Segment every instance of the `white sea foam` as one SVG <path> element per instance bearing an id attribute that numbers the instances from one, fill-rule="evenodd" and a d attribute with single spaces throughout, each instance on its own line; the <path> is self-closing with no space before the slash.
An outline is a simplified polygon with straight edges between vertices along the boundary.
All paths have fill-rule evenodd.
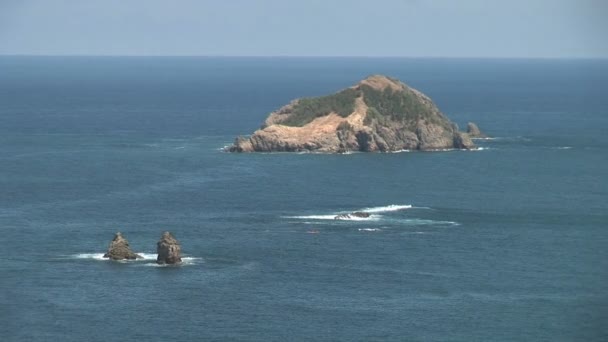
<path id="1" fill-rule="evenodd" d="M 118 262 L 133 262 L 139 264 L 143 266 L 155 266 L 162 267 L 167 265 L 159 265 L 154 262 L 152 263 L 149 261 L 155 261 L 157 257 L 157 253 L 135 253 L 142 257 L 135 260 L 122 260 Z M 81 259 L 95 260 L 102 261 L 109 261 L 109 259 L 103 257 L 104 253 L 80 253 L 69 256 L 70 258 Z M 182 263 L 179 265 L 193 265 L 201 262 L 202 258 L 196 257 L 187 256 L 182 258 Z"/>
<path id="2" fill-rule="evenodd" d="M 556 147 L 556 149 L 561 150 L 573 149 L 572 148 L 571 146 L 562 146 L 560 147 Z"/>
<path id="3" fill-rule="evenodd" d="M 362 211 L 368 213 L 380 213 L 397 211 L 404 210 L 412 208 L 412 205 L 398 205 L 392 204 L 387 206 L 375 207 L 365 208 L 360 211 Z"/>
<path id="4" fill-rule="evenodd" d="M 157 256 L 157 254 L 155 253 L 135 253 L 143 257 L 139 260 L 156 260 Z"/>
<path id="5" fill-rule="evenodd" d="M 412 205 L 392 205 L 387 205 L 389 206 L 373 207 L 366 208 L 359 210 L 354 211 L 363 212 L 371 215 L 368 217 L 360 217 L 353 215 L 349 215 L 354 212 L 339 212 L 331 214 L 319 215 L 286 216 L 284 218 L 296 219 L 311 220 L 335 220 L 358 221 L 379 221 L 383 216 L 375 214 L 404 210 L 412 208 Z M 341 215 L 348 215 L 348 217 Z"/>
<path id="6" fill-rule="evenodd" d="M 440 221 L 424 219 L 408 219 L 406 220 L 402 220 L 402 223 L 409 225 L 419 226 L 420 225 L 429 225 L 448 226 L 457 226 L 461 225 L 457 222 L 451 221 Z"/>
<path id="7" fill-rule="evenodd" d="M 80 253 L 78 254 L 72 255 L 71 257 L 78 259 L 83 259 L 102 260 L 108 260 L 107 258 L 103 258 L 103 255 L 106 253 Z"/>
<path id="8" fill-rule="evenodd" d="M 503 138 L 498 137 L 475 137 L 470 139 L 475 140 L 499 140 Z"/>
<path id="9" fill-rule="evenodd" d="M 201 262 L 203 258 L 195 257 L 182 257 L 182 262 L 178 264 L 158 264 L 155 262 L 148 262 L 141 265 L 141 266 L 150 267 L 178 267 L 195 265 Z"/>
<path id="10" fill-rule="evenodd" d="M 400 149 L 402 150 L 390 151 L 390 153 L 400 153 L 411 152 L 411 150 L 407 149 Z"/>
<path id="11" fill-rule="evenodd" d="M 381 231 L 381 229 L 379 228 L 361 228 L 359 229 L 358 230 L 358 231 L 371 232 Z"/>
<path id="12" fill-rule="evenodd" d="M 297 219 L 314 220 L 335 220 L 358 221 L 376 221 L 380 219 L 380 217 L 375 215 L 371 215 L 368 217 L 358 217 L 354 216 L 346 217 L 337 217 L 346 213 L 335 213 L 337 214 L 325 215 L 317 215 L 295 216 L 286 216 L 285 218 Z"/>

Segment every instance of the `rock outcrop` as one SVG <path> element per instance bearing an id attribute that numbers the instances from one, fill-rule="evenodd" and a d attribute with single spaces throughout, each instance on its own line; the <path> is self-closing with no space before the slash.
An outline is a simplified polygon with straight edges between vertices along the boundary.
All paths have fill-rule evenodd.
<path id="1" fill-rule="evenodd" d="M 143 258 L 139 255 L 134 253 L 130 248 L 128 241 L 124 238 L 120 232 L 117 232 L 114 237 L 109 246 L 107 253 L 102 257 L 107 258 L 114 260 L 131 260 L 139 258 Z"/>
<path id="2" fill-rule="evenodd" d="M 157 243 L 157 264 L 174 264 L 182 262 L 181 257 L 181 248 L 179 242 L 173 236 L 170 232 L 164 232 L 160 239 Z"/>
<path id="3" fill-rule="evenodd" d="M 476 124 L 471 122 L 470 121 L 467 125 L 467 134 L 472 138 L 487 138 L 488 136 L 482 132 L 480 130 Z"/>
<path id="4" fill-rule="evenodd" d="M 340 214 L 334 217 L 335 220 L 346 220 L 354 218 L 352 217 L 359 218 L 368 218 L 372 215 L 370 213 L 364 212 L 352 212 L 354 213 Z"/>
<path id="5" fill-rule="evenodd" d="M 352 151 L 373 152 L 386 152 L 402 150 L 416 150 L 467 149 L 473 148 L 474 144 L 468 134 L 458 131 L 458 127 L 442 114 L 432 101 L 427 96 L 395 79 L 379 75 L 373 75 L 355 85 L 330 96 L 298 99 L 270 114 L 262 127 L 249 137 L 238 137 L 232 146 L 226 149 L 231 152 L 313 152 L 340 153 Z"/>

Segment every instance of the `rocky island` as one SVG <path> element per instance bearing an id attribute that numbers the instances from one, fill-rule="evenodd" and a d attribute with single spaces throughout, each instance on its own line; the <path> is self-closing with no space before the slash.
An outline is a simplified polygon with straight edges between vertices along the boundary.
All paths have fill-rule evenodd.
<path id="1" fill-rule="evenodd" d="M 373 75 L 350 87 L 328 96 L 298 99 L 270 114 L 261 128 L 248 137 L 238 137 L 232 146 L 227 147 L 227 151 L 234 152 L 306 152 L 343 153 L 352 151 L 371 152 L 387 152 L 405 150 L 417 150 L 470 149 L 475 147 L 469 134 L 459 131 L 457 126 L 441 113 L 431 99 L 419 91 L 408 86 L 396 79 L 381 75 Z"/>

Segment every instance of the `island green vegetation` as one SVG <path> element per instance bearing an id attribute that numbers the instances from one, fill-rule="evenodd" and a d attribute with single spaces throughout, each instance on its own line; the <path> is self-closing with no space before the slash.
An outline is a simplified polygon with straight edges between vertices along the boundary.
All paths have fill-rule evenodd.
<path id="1" fill-rule="evenodd" d="M 294 105 L 290 117 L 280 123 L 283 125 L 301 127 L 312 121 L 317 117 L 321 117 L 333 112 L 342 117 L 346 117 L 353 113 L 355 105 L 355 100 L 359 95 L 358 90 L 351 88 L 347 88 L 337 93 L 326 96 L 311 98 L 305 98 L 301 99 Z"/>
<path id="2" fill-rule="evenodd" d="M 364 124 L 371 125 L 374 121 L 382 125 L 387 125 L 390 121 L 397 122 L 402 122 L 413 128 L 420 119 L 425 119 L 433 123 L 442 124 L 442 121 L 433 110 L 433 106 L 424 102 L 410 89 L 396 90 L 389 87 L 380 90 L 365 84 L 361 85 L 355 88 L 348 88 L 334 94 L 326 96 L 300 99 L 293 107 L 288 117 L 281 121 L 282 125 L 297 127 L 304 126 L 319 117 L 325 116 L 332 112 L 342 117 L 347 117 L 355 111 L 355 99 L 362 96 L 368 108 Z"/>
<path id="3" fill-rule="evenodd" d="M 379 90 L 367 85 L 360 86 L 364 101 L 368 107 L 367 115 L 364 124 L 369 125 L 374 119 L 382 124 L 389 120 L 394 121 L 415 123 L 422 118 L 430 118 L 434 114 L 431 108 L 420 101 L 411 90 L 396 91 L 388 87 L 381 90 Z"/>

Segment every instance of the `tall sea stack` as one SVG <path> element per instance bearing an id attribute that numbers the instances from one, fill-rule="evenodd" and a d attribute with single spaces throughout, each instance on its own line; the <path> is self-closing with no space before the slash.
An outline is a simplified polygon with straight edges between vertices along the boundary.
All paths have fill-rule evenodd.
<path id="1" fill-rule="evenodd" d="M 181 254 L 181 248 L 179 242 L 175 238 L 170 232 L 164 232 L 160 239 L 157 243 L 157 264 L 174 264 L 182 262 L 180 254 Z"/>

